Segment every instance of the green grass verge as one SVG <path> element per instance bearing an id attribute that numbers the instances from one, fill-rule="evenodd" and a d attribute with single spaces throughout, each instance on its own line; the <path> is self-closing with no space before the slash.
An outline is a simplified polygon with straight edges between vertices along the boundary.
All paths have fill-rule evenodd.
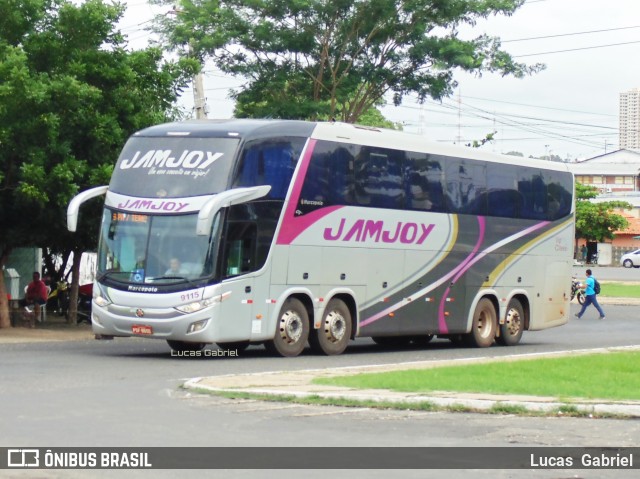
<path id="1" fill-rule="evenodd" d="M 315 379 L 313 383 L 365 389 L 385 389 L 404 392 L 424 393 L 438 391 L 545 396 L 556 398 L 571 398 L 617 400 L 640 400 L 640 374 L 637 369 L 640 362 L 640 352 L 614 352 L 601 354 L 581 355 L 558 358 L 548 358 L 456 366 L 437 367 L 428 369 L 410 370 Z"/>
<path id="2" fill-rule="evenodd" d="M 600 296 L 607 297 L 639 298 L 640 298 L 640 285 L 636 284 L 621 283 L 613 282 L 601 282 L 601 292 Z"/>

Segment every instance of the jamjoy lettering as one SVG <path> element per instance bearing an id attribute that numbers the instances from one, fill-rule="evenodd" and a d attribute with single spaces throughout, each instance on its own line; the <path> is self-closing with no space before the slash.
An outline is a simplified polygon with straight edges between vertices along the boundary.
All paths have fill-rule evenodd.
<path id="1" fill-rule="evenodd" d="M 190 204 L 186 202 L 164 200 L 160 201 L 148 200 L 131 200 L 127 199 L 125 202 L 118 204 L 118 208 L 129 210 L 146 211 L 156 211 L 179 212 Z"/>
<path id="2" fill-rule="evenodd" d="M 120 164 L 119 169 L 142 168 L 167 168 L 206 169 L 214 162 L 223 156 L 224 153 L 195 150 L 185 150 L 178 156 L 172 155 L 172 150 L 150 150 L 143 153 L 137 150 L 131 159 L 123 159 Z"/>
<path id="3" fill-rule="evenodd" d="M 419 245 L 423 244 L 435 226 L 434 224 L 429 224 L 409 222 L 396 222 L 392 227 L 386 227 L 385 222 L 381 220 L 366 220 L 362 219 L 356 220 L 349 228 L 347 225 L 347 219 L 341 218 L 338 228 L 325 228 L 323 236 L 325 240 L 332 241 L 351 241 L 360 242 L 373 241 L 373 242 L 413 244 Z"/>

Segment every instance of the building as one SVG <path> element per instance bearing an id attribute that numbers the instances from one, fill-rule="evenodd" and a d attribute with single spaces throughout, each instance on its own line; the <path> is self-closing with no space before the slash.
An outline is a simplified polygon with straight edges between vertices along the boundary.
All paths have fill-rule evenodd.
<path id="1" fill-rule="evenodd" d="M 597 188 L 603 194 L 614 194 L 617 198 L 626 196 L 631 197 L 640 196 L 640 149 L 622 149 L 598 156 L 576 163 L 571 163 L 570 167 L 579 183 Z"/>
<path id="2" fill-rule="evenodd" d="M 617 265 L 621 255 L 630 250 L 640 248 L 640 149 L 623 149 L 598 156 L 580 162 L 568 164 L 573 172 L 577 183 L 597 188 L 601 194 L 592 201 L 598 202 L 619 200 L 628 202 L 633 206 L 633 210 L 620 211 L 621 215 L 625 216 L 629 222 L 629 227 L 624 231 L 616 231 L 614 240 L 607 243 L 588 243 L 588 259 L 597 253 L 600 257 L 599 263 Z M 578 250 L 585 241 L 580 240 L 578 246 Z"/>
<path id="3" fill-rule="evenodd" d="M 620 93 L 619 110 L 619 149 L 640 149 L 640 88 L 636 88 L 626 92 Z"/>

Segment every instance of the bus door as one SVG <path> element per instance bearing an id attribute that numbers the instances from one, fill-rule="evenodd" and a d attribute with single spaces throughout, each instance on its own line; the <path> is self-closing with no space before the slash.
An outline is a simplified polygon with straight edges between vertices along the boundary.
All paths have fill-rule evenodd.
<path id="1" fill-rule="evenodd" d="M 241 341 L 250 339 L 254 305 L 256 300 L 254 288 L 255 279 L 254 270 L 256 258 L 256 238 L 257 230 L 255 222 L 247 221 L 229 221 L 227 226 L 223 242 L 222 269 L 222 295 L 226 298 L 221 304 L 221 319 L 218 323 L 217 329 L 222 341 Z"/>

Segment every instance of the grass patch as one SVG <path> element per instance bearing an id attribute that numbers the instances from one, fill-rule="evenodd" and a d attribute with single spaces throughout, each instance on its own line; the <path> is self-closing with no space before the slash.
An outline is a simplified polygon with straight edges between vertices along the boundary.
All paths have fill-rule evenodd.
<path id="1" fill-rule="evenodd" d="M 396 391 L 422 393 L 437 391 L 545 396 L 551 397 L 616 400 L 640 400 L 640 375 L 637 368 L 640 363 L 640 351 L 584 355 L 558 358 L 546 358 L 456 366 L 449 366 L 424 369 L 362 374 L 329 378 L 316 378 L 313 383 L 364 389 L 386 389 Z"/>
<path id="2" fill-rule="evenodd" d="M 333 398 L 316 395 L 303 396 L 263 394 L 232 391 L 229 390 L 212 392 L 205 389 L 200 389 L 199 392 L 205 394 L 212 394 L 231 399 L 242 399 L 257 400 L 271 402 L 279 402 L 312 405 L 334 406 L 351 407 L 364 407 L 376 409 L 395 409 L 425 411 L 429 412 L 443 410 L 432 402 L 428 401 L 412 402 L 400 402 L 366 400 L 343 398 Z"/>
<path id="3" fill-rule="evenodd" d="M 639 298 L 640 298 L 640 286 L 637 284 L 622 283 L 614 282 L 601 282 L 601 292 L 600 296 L 607 297 Z"/>

